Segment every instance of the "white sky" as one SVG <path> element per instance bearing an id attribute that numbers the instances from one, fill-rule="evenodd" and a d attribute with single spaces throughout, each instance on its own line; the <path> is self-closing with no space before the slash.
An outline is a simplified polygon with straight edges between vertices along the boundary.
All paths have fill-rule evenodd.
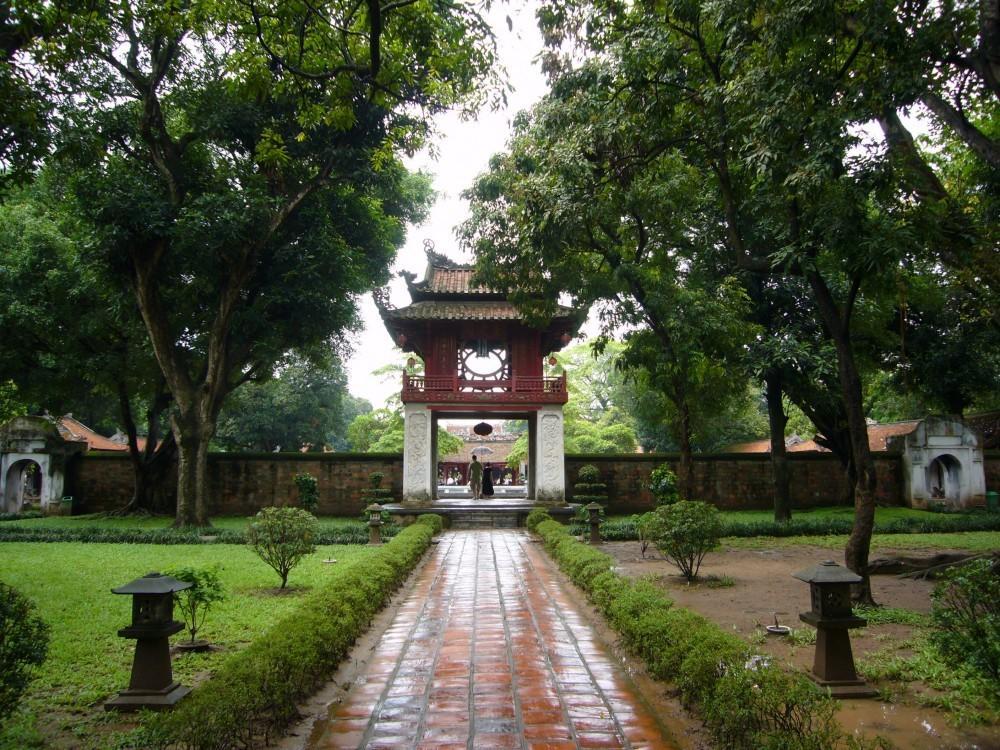
<path id="1" fill-rule="evenodd" d="M 434 142 L 439 156 L 435 160 L 425 150 L 406 163 L 409 168 L 432 173 L 438 198 L 425 222 L 419 226 L 410 226 L 406 243 L 397 256 L 392 273 L 407 269 L 421 278 L 427 262 L 422 243 L 428 238 L 434 242 L 436 251 L 460 262 L 472 262 L 472 256 L 459 250 L 453 229 L 468 216 L 468 204 L 458 196 L 487 165 L 489 157 L 504 149 L 514 115 L 543 96 L 548 87 L 535 58 L 543 46 L 534 15 L 534 1 L 508 3 L 495 3 L 488 16 L 497 38 L 500 62 L 505 67 L 514 90 L 508 94 L 508 106 L 502 111 L 483 110 L 475 120 L 462 121 L 457 114 L 447 114 L 437 119 L 439 135 Z M 347 362 L 349 389 L 353 395 L 368 399 L 377 408 L 402 387 L 397 379 L 382 383 L 370 373 L 380 366 L 401 361 L 402 356 L 391 340 L 379 316 L 371 295 L 362 298 L 360 307 L 364 326 L 353 338 L 354 355 Z M 392 303 L 400 307 L 410 303 L 404 281 L 395 277 L 391 284 Z M 512 30 L 508 29 L 507 16 L 512 20 Z"/>

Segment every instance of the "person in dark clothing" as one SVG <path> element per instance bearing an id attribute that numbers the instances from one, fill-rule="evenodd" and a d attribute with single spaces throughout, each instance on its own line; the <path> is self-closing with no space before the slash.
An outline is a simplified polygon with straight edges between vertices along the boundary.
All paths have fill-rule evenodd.
<path id="1" fill-rule="evenodd" d="M 484 463 L 482 486 L 482 495 L 485 497 L 491 497 L 494 495 L 494 491 L 492 475 L 492 469 L 488 463 Z"/>

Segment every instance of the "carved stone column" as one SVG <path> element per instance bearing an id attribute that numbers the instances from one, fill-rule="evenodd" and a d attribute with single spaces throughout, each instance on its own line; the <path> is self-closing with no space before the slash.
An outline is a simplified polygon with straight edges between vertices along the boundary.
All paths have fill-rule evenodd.
<path id="1" fill-rule="evenodd" d="M 431 413 L 424 404 L 407 404 L 404 408 L 403 496 L 403 502 L 415 505 L 429 504 L 433 497 L 433 483 L 436 474 L 433 470 L 434 454 L 432 436 L 433 422 Z"/>
<path id="2" fill-rule="evenodd" d="M 545 505 L 560 505 L 565 503 L 565 463 L 563 413 L 563 405 L 546 405 L 539 409 L 535 434 L 537 442 L 534 453 L 536 457 L 536 465 L 530 468 L 534 473 L 535 502 Z"/>

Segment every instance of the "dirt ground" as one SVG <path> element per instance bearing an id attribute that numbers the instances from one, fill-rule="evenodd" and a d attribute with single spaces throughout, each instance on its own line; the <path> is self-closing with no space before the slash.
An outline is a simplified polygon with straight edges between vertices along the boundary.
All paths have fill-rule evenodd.
<path id="1" fill-rule="evenodd" d="M 642 558 L 638 542 L 615 542 L 602 544 L 602 550 L 616 558 L 619 572 L 630 577 L 654 576 L 678 604 L 701 614 L 724 628 L 760 644 L 758 648 L 779 661 L 807 671 L 812 668 L 814 645 L 794 645 L 789 638 L 762 635 L 764 626 L 778 622 L 796 629 L 809 629 L 797 615 L 809 609 L 809 586 L 791 575 L 832 557 L 830 549 L 807 546 L 792 546 L 769 549 L 738 549 L 725 547 L 706 556 L 699 575 L 706 583 L 687 585 L 672 564 L 652 549 Z M 891 703 L 878 698 L 844 700 L 838 717 L 845 727 L 869 736 L 878 734 L 891 740 L 897 747 L 917 750 L 947 748 L 1000 749 L 1000 727 L 953 727 L 943 712 L 917 705 L 916 698 L 921 692 L 933 692 L 927 685 L 908 685 L 908 695 L 894 697 Z M 872 577 L 873 596 L 881 605 L 928 613 L 931 609 L 932 582 L 883 575 Z M 852 646 L 856 659 L 908 639 L 916 628 L 907 625 L 883 624 L 852 631 Z M 733 584 L 714 588 L 706 582 L 724 577 L 732 579 Z M 896 551 L 880 549 L 878 556 L 891 557 Z M 907 557 L 920 554 L 913 550 L 905 550 Z M 892 686 L 875 685 L 884 689 Z"/>

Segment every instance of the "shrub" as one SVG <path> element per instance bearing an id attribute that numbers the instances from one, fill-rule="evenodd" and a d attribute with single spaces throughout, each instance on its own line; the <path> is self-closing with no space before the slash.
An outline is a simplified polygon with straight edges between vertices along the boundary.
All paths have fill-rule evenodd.
<path id="1" fill-rule="evenodd" d="M 659 517 L 655 527 L 653 540 L 658 549 L 679 568 L 682 575 L 689 581 L 696 578 L 702 561 L 707 552 L 718 547 L 722 529 L 718 511 L 714 506 L 698 501 L 679 501 L 671 505 L 662 506 L 655 511 L 655 515 Z"/>
<path id="2" fill-rule="evenodd" d="M 302 473 L 294 476 L 293 481 L 298 491 L 299 500 L 299 504 L 301 508 L 311 513 L 315 514 L 318 504 L 318 482 L 317 478 L 307 473 Z"/>
<path id="3" fill-rule="evenodd" d="M 46 658 L 49 640 L 49 626 L 35 614 L 35 608 L 31 601 L 12 587 L 0 582 L 0 723 L 13 712 L 22 694 L 33 676 L 34 669 L 42 664 Z"/>
<path id="4" fill-rule="evenodd" d="M 525 524 L 528 529 L 533 532 L 537 530 L 537 526 L 541 523 L 548 520 L 553 520 L 546 509 L 542 508 L 533 508 L 526 517 Z"/>
<path id="5" fill-rule="evenodd" d="M 966 662 L 995 681 L 1000 682 L 1000 563 L 987 559 L 979 559 L 948 571 L 933 592 L 932 623 L 934 627 L 931 640 L 945 657 Z"/>
<path id="6" fill-rule="evenodd" d="M 317 519 L 308 512 L 298 508 L 280 508 L 271 507 L 260 510 L 248 527 L 246 534 L 247 544 L 281 577 L 281 588 L 285 588 L 289 572 L 307 555 L 315 551 L 315 540 L 317 532 Z"/>
<path id="7" fill-rule="evenodd" d="M 395 589 L 418 562 L 432 540 L 434 520 L 422 515 L 418 521 L 401 532 L 389 543 L 330 572 L 329 581 L 303 599 L 291 613 L 243 650 L 234 655 L 171 712 L 152 716 L 144 730 L 143 747 L 167 747 L 194 750 L 260 746 L 298 717 L 298 703 L 325 682 Z"/>
<path id="8" fill-rule="evenodd" d="M 748 669 L 750 649 L 740 638 L 726 632 L 699 615 L 675 606 L 657 585 L 647 580 L 632 581 L 611 571 L 609 557 L 573 539 L 566 528 L 554 521 L 544 521 L 536 527 L 547 548 L 559 565 L 590 596 L 632 653 L 643 659 L 655 678 L 676 682 L 686 702 L 700 708 L 720 747 L 779 750 L 827 750 L 834 747 L 853 748 L 880 747 L 879 741 L 869 744 L 844 732 L 833 717 L 837 704 L 802 675 L 789 675 L 775 668 Z"/>
<path id="9" fill-rule="evenodd" d="M 635 526 L 640 544 L 640 549 L 642 557 L 644 557 L 650 543 L 654 543 L 654 541 L 665 533 L 663 526 L 663 520 L 661 516 L 654 512 L 648 512 L 636 517 Z"/>
<path id="10" fill-rule="evenodd" d="M 588 464 L 581 467 L 578 471 L 578 481 L 582 483 L 589 483 L 591 484 L 600 482 L 600 473 L 597 467 L 591 464 Z"/>
<path id="11" fill-rule="evenodd" d="M 415 522 L 424 524 L 428 526 L 432 529 L 434 534 L 440 533 L 443 529 L 444 521 L 442 516 L 435 514 L 419 514 Z"/>
<path id="12" fill-rule="evenodd" d="M 180 581 L 192 583 L 191 587 L 174 593 L 174 601 L 182 614 L 187 629 L 190 635 L 190 642 L 195 643 L 197 632 L 202 628 L 205 619 L 213 604 L 222 601 L 225 597 L 222 584 L 217 567 L 202 569 L 190 567 L 179 567 L 166 570 L 166 574 Z"/>
<path id="13" fill-rule="evenodd" d="M 662 464 L 652 471 L 647 485 L 654 499 L 657 506 L 668 505 L 675 503 L 680 499 L 677 477 L 668 464 Z"/>

